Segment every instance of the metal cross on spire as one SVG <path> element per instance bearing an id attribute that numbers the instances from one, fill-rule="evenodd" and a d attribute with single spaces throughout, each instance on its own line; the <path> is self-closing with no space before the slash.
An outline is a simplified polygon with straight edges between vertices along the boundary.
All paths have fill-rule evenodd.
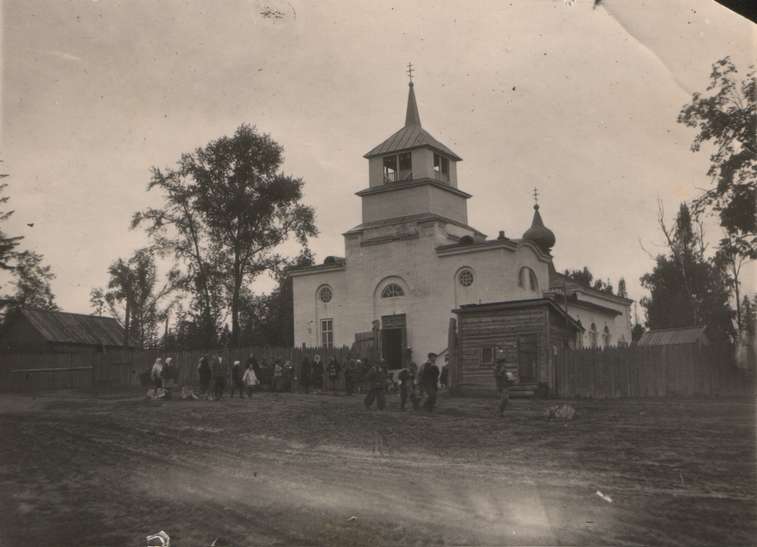
<path id="1" fill-rule="evenodd" d="M 414 82 L 413 81 L 413 73 L 414 71 L 412 63 L 408 63 L 408 67 L 407 71 L 409 78 L 410 83 Z"/>
<path id="2" fill-rule="evenodd" d="M 538 207 L 538 202 L 539 194 L 538 189 L 535 187 L 533 191 L 534 201 L 536 206 L 537 205 Z"/>

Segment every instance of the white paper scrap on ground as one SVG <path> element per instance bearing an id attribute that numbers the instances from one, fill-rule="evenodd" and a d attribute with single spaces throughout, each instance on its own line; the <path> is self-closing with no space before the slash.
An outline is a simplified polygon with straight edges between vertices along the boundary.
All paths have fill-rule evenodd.
<path id="1" fill-rule="evenodd" d="M 152 535 L 146 537 L 147 545 L 149 547 L 170 547 L 170 537 L 166 532 L 162 530 L 156 534 Z"/>
<path id="2" fill-rule="evenodd" d="M 609 503 L 612 503 L 613 501 L 611 497 L 602 493 L 601 491 L 597 490 L 596 493 L 597 497 L 598 496 L 605 501 Z"/>

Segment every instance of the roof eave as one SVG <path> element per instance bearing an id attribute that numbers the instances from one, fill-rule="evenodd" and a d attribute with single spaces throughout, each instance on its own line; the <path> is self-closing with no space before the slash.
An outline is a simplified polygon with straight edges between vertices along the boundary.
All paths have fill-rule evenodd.
<path id="1" fill-rule="evenodd" d="M 438 152 L 456 161 L 463 161 L 463 158 L 458 155 L 450 149 L 445 150 L 439 147 L 428 144 L 419 144 L 417 145 L 394 149 L 385 150 L 381 151 L 377 151 L 382 145 L 375 147 L 362 156 L 367 159 L 404 152 L 420 148 L 428 148 Z"/>

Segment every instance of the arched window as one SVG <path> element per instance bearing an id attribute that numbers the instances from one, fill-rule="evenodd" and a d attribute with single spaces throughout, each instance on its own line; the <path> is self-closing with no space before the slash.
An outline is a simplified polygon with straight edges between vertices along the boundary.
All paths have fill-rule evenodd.
<path id="1" fill-rule="evenodd" d="M 582 323 L 580 319 L 578 319 L 576 324 L 580 327 L 579 328 L 576 339 L 577 346 L 580 348 L 583 347 L 583 333 L 584 331 Z"/>
<path id="2" fill-rule="evenodd" d="M 466 268 L 462 270 L 458 273 L 458 282 L 464 287 L 468 287 L 472 285 L 474 281 L 474 275 L 471 270 Z"/>
<path id="3" fill-rule="evenodd" d="M 538 279 L 535 273 L 531 268 L 527 267 L 523 267 L 520 269 L 519 276 L 518 285 L 523 288 L 528 288 L 532 291 L 538 291 Z"/>
<path id="4" fill-rule="evenodd" d="M 322 286 L 318 291 L 318 297 L 323 303 L 327 303 L 331 301 L 333 297 L 333 292 L 330 286 Z"/>
<path id="5" fill-rule="evenodd" d="M 590 328 L 589 332 L 590 346 L 591 348 L 595 348 L 597 347 L 598 339 L 598 334 L 597 329 L 595 323 L 592 322 Z"/>
<path id="6" fill-rule="evenodd" d="M 404 291 L 401 286 L 395 283 L 390 283 L 382 290 L 381 297 L 384 298 L 388 298 L 404 296 Z"/>

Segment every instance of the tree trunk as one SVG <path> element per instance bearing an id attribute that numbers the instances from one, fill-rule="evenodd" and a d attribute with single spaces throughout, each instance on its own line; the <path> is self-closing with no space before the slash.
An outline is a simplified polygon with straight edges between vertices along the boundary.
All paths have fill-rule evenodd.
<path id="1" fill-rule="evenodd" d="M 131 325 L 130 323 L 131 317 L 131 309 L 129 300 L 127 297 L 125 307 L 125 317 L 124 321 L 125 333 L 125 340 L 124 342 L 127 347 L 129 346 Z"/>
<path id="2" fill-rule="evenodd" d="M 235 271 L 235 275 L 231 306 L 232 324 L 231 343 L 232 347 L 237 347 L 239 340 L 239 304 L 241 289 L 241 277 Z"/>

